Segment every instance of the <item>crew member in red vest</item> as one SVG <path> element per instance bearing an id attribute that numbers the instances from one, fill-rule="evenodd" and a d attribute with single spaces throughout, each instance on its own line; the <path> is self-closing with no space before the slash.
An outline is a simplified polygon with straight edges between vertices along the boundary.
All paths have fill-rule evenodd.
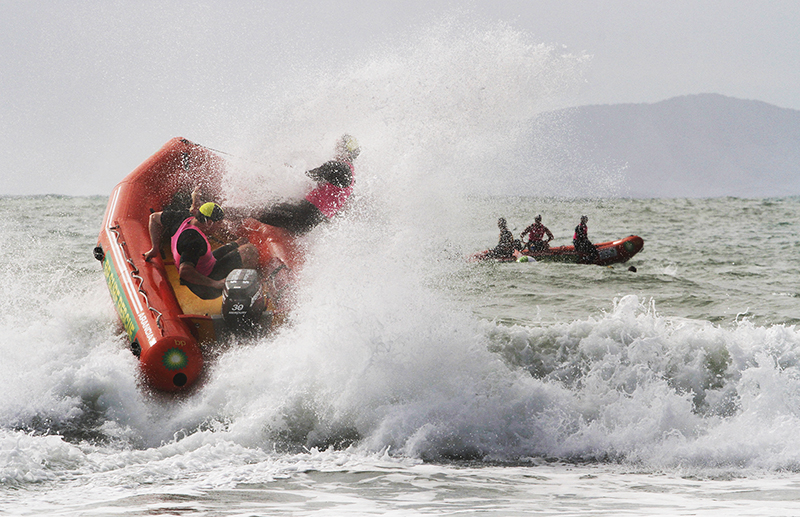
<path id="1" fill-rule="evenodd" d="M 551 231 L 541 223 L 542 219 L 542 215 L 537 215 L 535 218 L 535 223 L 529 226 L 521 233 L 521 239 L 528 235 L 528 240 L 523 249 L 527 249 L 531 251 L 541 251 L 546 249 L 549 247 L 549 243 L 554 237 Z M 547 241 L 543 240 L 545 233 L 548 237 Z"/>
<path id="2" fill-rule="evenodd" d="M 224 216 L 222 208 L 215 203 L 209 202 L 200 206 L 197 215 L 185 219 L 171 238 L 171 249 L 181 282 L 201 299 L 215 299 L 222 295 L 225 279 L 229 273 L 235 269 L 255 269 L 258 261 L 258 253 L 255 247 L 244 239 L 228 243 L 212 251 L 207 235 L 213 234 L 218 228 Z"/>

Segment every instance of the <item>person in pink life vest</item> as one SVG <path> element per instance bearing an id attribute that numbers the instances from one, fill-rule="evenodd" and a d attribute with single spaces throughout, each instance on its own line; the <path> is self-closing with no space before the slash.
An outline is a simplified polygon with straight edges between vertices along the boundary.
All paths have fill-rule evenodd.
<path id="1" fill-rule="evenodd" d="M 143 254 L 146 261 L 149 261 L 160 254 L 161 250 L 162 242 L 165 238 L 171 238 L 182 224 L 188 217 L 197 215 L 199 207 L 203 204 L 202 196 L 200 187 L 195 187 L 191 193 L 191 204 L 187 207 L 180 202 L 184 200 L 176 196 L 177 199 L 162 211 L 151 213 L 148 222 L 148 228 L 151 240 L 151 248 Z"/>
<path id="2" fill-rule="evenodd" d="M 320 223 L 331 219 L 344 207 L 353 190 L 354 178 L 354 162 L 360 153 L 360 148 L 356 139 L 347 133 L 337 141 L 334 159 L 306 172 L 305 174 L 318 183 L 303 199 L 280 203 L 252 214 L 254 218 L 265 224 L 288 230 L 291 234 L 298 235 L 308 232 Z"/>
<path id="3" fill-rule="evenodd" d="M 532 251 L 540 251 L 545 250 L 549 247 L 549 243 L 554 237 L 551 231 L 541 223 L 542 218 L 540 214 L 535 217 L 535 223 L 529 226 L 521 233 L 521 239 L 528 235 L 528 240 L 523 249 L 526 249 Z M 543 240 L 545 233 L 548 237 L 547 241 Z"/>
<path id="4" fill-rule="evenodd" d="M 203 299 L 215 299 L 222 295 L 225 279 L 229 273 L 235 269 L 255 269 L 258 262 L 258 253 L 255 247 L 244 239 L 228 243 L 212 251 L 207 235 L 213 234 L 218 228 L 224 216 L 223 210 L 216 203 L 208 202 L 199 207 L 197 215 L 186 218 L 171 238 L 171 249 L 182 284 L 187 286 L 194 294 Z"/>

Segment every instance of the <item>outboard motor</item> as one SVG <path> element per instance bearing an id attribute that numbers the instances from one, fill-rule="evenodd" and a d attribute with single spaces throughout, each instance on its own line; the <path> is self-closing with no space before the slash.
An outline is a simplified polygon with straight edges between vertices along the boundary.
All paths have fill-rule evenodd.
<path id="1" fill-rule="evenodd" d="M 222 297 L 222 316 L 227 326 L 234 331 L 252 330 L 259 324 L 266 308 L 266 301 L 262 291 L 257 271 L 252 269 L 235 269 L 227 276 Z"/>

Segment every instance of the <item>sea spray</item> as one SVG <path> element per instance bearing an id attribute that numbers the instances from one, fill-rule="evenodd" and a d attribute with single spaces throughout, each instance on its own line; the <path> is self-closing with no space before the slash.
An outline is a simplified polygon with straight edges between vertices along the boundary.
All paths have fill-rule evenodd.
<path id="1" fill-rule="evenodd" d="M 211 350 L 205 377 L 187 397 L 153 393 L 138 383 L 137 361 L 129 352 L 95 260 L 91 256 L 106 200 L 95 198 L 5 198 L 0 219 L 2 300 L 0 474 L 4 486 L 64 486 L 54 500 L 71 500 L 87 486 L 113 501 L 120 485 L 152 494 L 172 490 L 193 494 L 286 478 L 302 484 L 322 469 L 344 475 L 393 465 L 409 477 L 421 459 L 435 480 L 451 460 L 478 460 L 535 466 L 549 460 L 619 464 L 646 472 L 670 469 L 695 475 L 798 469 L 797 274 L 799 267 L 792 224 L 799 200 L 685 200 L 567 199 L 490 195 L 517 182 L 537 185 L 543 169 L 533 174 L 520 149 L 530 134 L 524 120 L 560 102 L 548 95 L 579 78 L 584 61 L 500 26 L 477 31 L 452 30 L 446 24 L 402 48 L 381 53 L 277 100 L 264 125 L 233 154 L 227 197 L 261 205 L 276 197 L 297 197 L 309 184 L 302 171 L 330 158 L 334 141 L 343 131 L 355 134 L 362 143 L 353 200 L 346 213 L 303 238 L 308 256 L 293 294 L 295 306 L 285 327 L 265 338 L 243 340 Z M 517 233 L 540 212 L 560 243 L 568 243 L 578 216 L 588 212 L 594 241 L 641 233 L 646 247 L 633 261 L 639 271 L 552 264 L 469 264 L 463 257 L 496 243 L 495 217 L 505 214 Z M 510 108 L 521 90 L 541 93 Z"/>
<path id="2" fill-rule="evenodd" d="M 397 48 L 376 50 L 373 56 L 304 85 L 280 100 L 280 107 L 266 110 L 258 127 L 252 129 L 249 150 L 245 150 L 240 173 L 232 177 L 229 194 L 248 204 L 261 202 L 256 195 L 244 200 L 243 193 L 256 190 L 260 197 L 274 183 L 273 196 L 296 194 L 304 169 L 330 158 L 336 137 L 345 132 L 356 135 L 363 148 L 356 165 L 356 195 L 372 200 L 400 226 L 410 226 L 417 233 L 414 240 L 425 242 L 460 229 L 460 215 L 466 211 L 463 193 L 506 192 L 524 166 L 515 152 L 531 134 L 530 120 L 538 113 L 562 105 L 579 82 L 588 58 L 537 42 L 528 35 L 504 25 L 480 28 L 462 19 L 456 18 L 426 29 Z M 297 180 L 289 186 L 285 176 L 289 171 Z"/>
<path id="3" fill-rule="evenodd" d="M 566 85 L 578 77 L 584 58 L 559 52 L 503 25 L 484 30 L 457 20 L 428 29 L 406 46 L 329 73 L 330 81 L 316 81 L 263 110 L 279 124 L 266 123 L 255 132 L 250 155 L 233 154 L 227 196 L 233 202 L 264 203 L 281 196 L 297 196 L 306 184 L 302 171 L 330 157 L 333 140 L 345 131 L 355 134 L 362 143 L 354 202 L 344 220 L 352 220 L 359 234 L 341 234 L 345 244 L 337 247 L 338 257 L 355 257 L 368 265 L 404 262 L 405 270 L 395 269 L 394 282 L 382 282 L 384 267 L 363 270 L 383 295 L 403 284 L 408 270 L 423 273 L 395 296 L 373 300 L 372 306 L 355 306 L 365 321 L 395 320 L 394 328 L 406 325 L 426 308 L 414 305 L 429 296 L 430 277 L 436 270 L 426 255 L 437 248 L 439 236 L 460 228 L 459 215 L 466 207 L 461 193 L 493 182 L 494 174 L 486 174 L 495 158 L 510 148 L 523 132 L 528 115 L 556 104 Z M 168 398 L 154 397 L 146 410 L 135 409 L 147 400 L 137 393 L 134 360 L 125 349 L 108 303 L 96 306 L 109 318 L 103 339 L 74 338 L 68 329 L 63 343 L 75 358 L 58 374 L 64 379 L 52 394 L 65 409 L 39 423 L 37 404 L 24 404 L 35 414 L 31 418 L 12 410 L 25 428 L 62 430 L 92 414 L 88 427 L 109 429 L 109 418 L 139 444 L 159 443 L 179 432 L 189 431 L 220 418 L 214 406 L 206 413 L 190 401 L 184 411 L 175 411 Z M 55 297 L 28 296 L 26 304 L 43 305 L 48 320 L 66 300 L 74 299 L 71 264 L 86 264 L 78 274 L 85 278 L 92 263 L 71 258 L 59 274 L 65 250 L 73 253 L 72 241 L 31 254 L 22 270 L 7 269 L 9 287 L 28 289 L 28 271 L 38 286 L 56 287 Z M 314 269 L 308 266 L 309 288 L 303 291 L 291 331 L 311 336 L 285 340 L 301 350 L 314 350 L 321 330 L 332 328 L 341 334 L 347 320 L 346 306 L 322 315 L 304 308 L 303 292 L 322 292 L 330 304 L 354 282 L 364 283 L 364 275 L 343 277 L 338 284 L 326 285 L 323 281 L 337 278 L 337 271 L 320 274 L 322 282 L 313 283 Z M 82 213 L 79 207 L 60 211 L 57 199 L 43 211 L 45 219 L 32 227 L 62 237 L 71 235 L 90 248 L 98 226 L 82 222 L 79 234 L 71 234 L 66 219 L 48 219 L 51 205 L 59 215 Z M 129 372 L 119 383 L 89 382 L 86 386 L 75 373 L 95 375 L 110 365 L 112 371 Z M 329 246 L 338 229 L 334 226 L 310 237 L 310 246 Z M 131 406 L 125 409 L 104 403 L 132 390 Z M 9 305 L 9 326 L 18 329 L 25 312 Z M 51 243 L 53 235 L 32 233 L 35 246 Z M 61 360 L 65 357 L 47 336 L 38 335 Z M 220 359 L 220 370 L 209 369 L 209 376 L 224 369 L 225 360 L 235 360 L 237 351 Z M 351 325 L 350 334 L 381 332 Z M 123 366 L 108 359 L 107 351 L 128 362 Z M 435 351 L 438 339 L 430 336 L 425 349 Z M 305 303 L 326 308 L 318 296 Z M 449 328 L 435 319 L 427 323 L 433 328 Z M 411 333 L 412 339 L 430 332 L 424 328 Z M 56 364 L 44 358 L 34 361 L 37 365 Z M 396 310 L 398 301 L 414 310 Z M 58 269 L 35 272 L 40 265 Z M 519 97 L 510 109 L 511 93 Z M 93 286 L 102 292 L 100 279 Z M 43 371 L 41 379 L 54 378 Z M 450 317 L 446 310 L 438 318 Z M 11 226 L 7 236 L 14 239 Z M 273 342 L 281 344 L 281 334 Z"/>

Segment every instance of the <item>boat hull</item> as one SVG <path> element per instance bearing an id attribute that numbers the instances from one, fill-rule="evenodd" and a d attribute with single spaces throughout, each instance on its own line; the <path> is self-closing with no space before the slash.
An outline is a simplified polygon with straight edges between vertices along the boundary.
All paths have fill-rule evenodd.
<path id="1" fill-rule="evenodd" d="M 138 357 L 145 382 L 157 390 L 180 391 L 190 388 L 201 375 L 204 365 L 204 347 L 222 337 L 221 299 L 207 301 L 199 299 L 180 283 L 175 265 L 166 245 L 161 255 L 145 262 L 143 255 L 151 246 L 148 224 L 151 212 L 163 210 L 180 193 L 187 193 L 200 184 L 211 195 L 218 195 L 226 161 L 221 156 L 208 149 L 181 138 L 174 138 L 119 183 L 110 196 L 94 256 L 101 261 L 108 288 L 130 344 L 131 351 Z M 289 237 L 287 233 L 248 219 L 248 232 L 270 234 L 273 248 Z M 277 261 L 271 248 L 263 243 L 258 249 L 260 263 L 267 264 Z"/>
<path id="2" fill-rule="evenodd" d="M 573 246 L 564 246 L 548 248 L 541 251 L 533 251 L 515 252 L 514 257 L 502 258 L 494 258 L 489 255 L 489 250 L 473 255 L 471 260 L 475 261 L 486 260 L 493 260 L 501 262 L 512 262 L 517 261 L 521 258 L 531 258 L 536 261 L 584 264 L 607 265 L 626 262 L 635 255 L 642 250 L 644 242 L 641 237 L 632 235 L 625 238 L 614 241 L 600 243 L 595 245 L 598 251 L 596 259 L 590 259 L 578 253 Z"/>
<path id="3" fill-rule="evenodd" d="M 596 260 L 588 260 L 577 252 L 573 246 L 565 246 L 549 248 L 542 251 L 530 251 L 522 252 L 521 255 L 531 257 L 537 261 L 548 262 L 579 263 L 601 265 L 609 265 L 626 262 L 640 251 L 643 247 L 643 239 L 633 235 L 622 239 L 596 244 L 597 256 Z"/>

